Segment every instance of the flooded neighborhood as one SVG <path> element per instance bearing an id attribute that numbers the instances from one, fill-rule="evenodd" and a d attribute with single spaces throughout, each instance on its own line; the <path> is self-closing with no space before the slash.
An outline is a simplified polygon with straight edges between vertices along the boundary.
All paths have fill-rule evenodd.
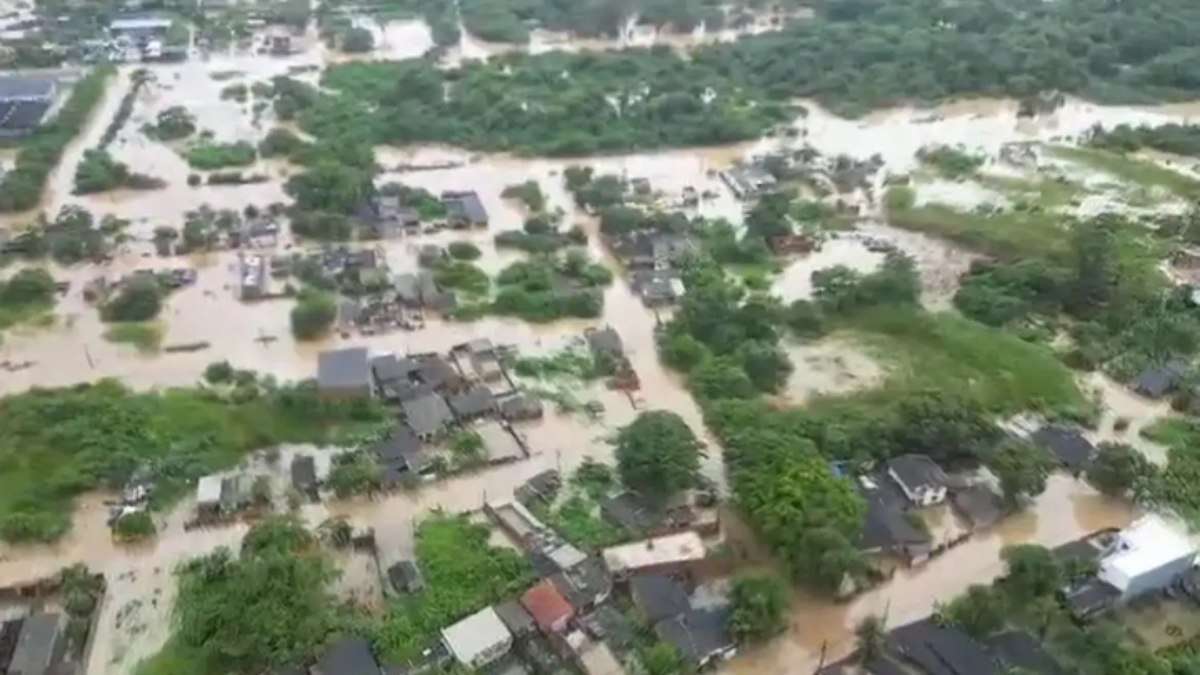
<path id="1" fill-rule="evenodd" d="M 1096 88 L 1021 96 L 1001 87 L 853 110 L 823 88 L 722 87 L 710 72 L 689 85 L 686 67 L 710 68 L 742 45 L 811 39 L 804 26 L 869 21 L 834 3 L 690 3 L 690 22 L 638 1 L 593 35 L 550 11 L 530 17 L 502 2 L 211 2 L 195 3 L 7 3 L 0 7 L 0 111 L 0 480 L 0 673 L 127 675 L 226 673 L 717 673 L 792 674 L 1188 673 L 1200 635 L 1200 575 L 1195 566 L 1200 330 L 1200 141 L 1200 94 L 1140 104 L 1094 103 Z M 545 145 L 558 100 L 499 101 L 475 119 L 467 107 L 506 87 L 562 89 L 562 108 L 593 111 L 579 136 L 613 125 L 649 135 Z M 629 74 L 620 90 L 584 97 L 588 69 Z M 677 119 L 704 119 L 720 142 L 698 144 L 670 129 Z M 610 64 L 628 54 L 674 65 Z"/>

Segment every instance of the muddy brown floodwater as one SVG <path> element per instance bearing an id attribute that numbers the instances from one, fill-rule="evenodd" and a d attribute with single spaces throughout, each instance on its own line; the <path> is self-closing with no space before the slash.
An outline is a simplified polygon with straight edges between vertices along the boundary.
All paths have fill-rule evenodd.
<path id="1" fill-rule="evenodd" d="M 151 240 L 155 226 L 181 226 L 184 212 L 204 204 L 235 209 L 285 200 L 282 181 L 294 168 L 282 162 L 260 162 L 250 169 L 271 177 L 264 184 L 188 188 L 188 167 L 176 149 L 147 139 L 139 128 L 167 106 L 186 105 L 219 140 L 258 141 L 274 123 L 269 109 L 255 116 L 253 102 L 221 101 L 220 90 L 232 81 L 253 82 L 334 59 L 310 34 L 301 53 L 281 59 L 226 52 L 183 64 L 150 67 L 158 81 L 141 92 L 131 118 L 110 148 L 118 159 L 170 182 L 166 190 L 71 196 L 74 170 L 84 150 L 95 145 L 131 84 L 132 67 L 124 67 L 87 127 L 65 152 L 39 207 L 52 215 L 68 203 L 131 219 L 130 236 L 110 265 L 52 268 L 55 276 L 72 284 L 50 328 L 9 331 L 0 347 L 0 360 L 33 363 L 29 368 L 0 376 L 0 394 L 116 376 L 138 389 L 192 384 L 210 361 L 222 360 L 290 380 L 312 376 L 320 349 L 359 344 L 380 352 L 445 351 L 448 346 L 479 336 L 535 353 L 561 347 L 586 328 L 607 323 L 618 329 L 643 386 L 634 400 L 596 386 L 582 394 L 605 404 L 605 414 L 596 422 L 554 412 L 523 430 L 535 452 L 530 459 L 375 500 L 351 500 L 304 507 L 304 518 L 315 524 L 334 513 L 377 528 L 384 562 L 412 555 L 412 523 L 435 507 L 458 512 L 477 508 L 485 498 L 507 498 L 517 484 L 546 467 L 570 471 L 586 456 L 611 458 L 607 437 L 642 409 L 661 408 L 677 411 L 710 446 L 703 471 L 715 480 L 722 480 L 720 449 L 704 428 L 699 410 L 678 376 L 659 364 L 653 340 L 658 317 L 643 306 L 620 275 L 605 295 L 605 314 L 597 321 L 564 321 L 543 325 L 492 317 L 470 323 L 431 321 L 421 331 L 297 344 L 288 333 L 289 300 L 242 303 L 235 298 L 237 253 L 223 252 L 170 260 L 152 256 Z M 773 138 L 715 148 L 674 150 L 572 160 L 480 155 L 444 147 L 379 148 L 380 183 L 395 180 L 432 190 L 478 190 L 492 218 L 490 231 L 423 236 L 380 243 L 394 272 L 413 271 L 418 244 L 470 239 L 484 251 L 480 265 L 493 273 L 521 256 L 492 247 L 494 232 L 519 228 L 526 215 L 520 206 L 499 196 L 506 185 L 538 179 L 552 206 L 589 231 L 591 253 L 618 273 L 618 266 L 598 242 L 596 220 L 575 208 L 561 181 L 565 166 L 584 163 L 631 178 L 649 178 L 665 207 L 679 202 L 686 187 L 713 194 L 691 212 L 741 225 L 743 205 L 721 183 L 716 172 L 748 156 L 808 143 L 827 155 L 844 153 L 862 159 L 880 153 L 887 169 L 878 176 L 877 195 L 885 174 L 911 171 L 916 150 L 927 143 L 959 143 L 994 155 L 1004 142 L 1074 136 L 1095 124 L 1183 122 L 1200 113 L 1200 106 L 1102 107 L 1075 100 L 1036 121 L 1017 121 L 1015 102 L 979 100 L 920 110 L 900 107 L 856 120 L 840 119 L 813 105 L 795 123 L 798 139 Z M 854 621 L 886 610 L 891 624 L 918 618 L 940 602 L 1000 572 L 999 551 L 1003 544 L 1029 540 L 1056 545 L 1101 527 L 1122 525 L 1132 517 L 1127 506 L 1104 499 L 1081 483 L 1057 475 L 1029 510 L 916 570 L 900 572 L 891 582 L 844 605 L 796 594 L 789 634 L 726 665 L 734 673 L 792 673 L 809 668 L 824 643 L 833 655 L 849 650 Z M 170 570 L 183 560 L 241 540 L 245 525 L 183 533 L 182 524 L 192 511 L 188 503 L 161 517 L 159 538 L 147 547 L 114 546 L 105 523 L 104 494 L 79 498 L 71 532 L 54 546 L 0 546 L 0 585 L 35 578 L 80 560 L 107 574 L 113 591 L 105 601 L 89 672 L 122 675 L 166 640 L 172 589 Z M 865 211 L 859 231 L 830 241 L 822 252 L 793 260 L 772 288 L 787 300 L 809 296 L 811 272 L 836 263 L 868 272 L 881 258 L 867 249 L 864 237 L 885 238 L 917 259 L 928 305 L 944 308 L 973 256 L 943 241 L 886 226 L 877 206 L 860 194 L 854 198 Z M 182 267 L 197 269 L 198 283 L 171 295 L 162 318 L 166 344 L 209 342 L 207 351 L 145 355 L 103 339 L 105 327 L 82 297 L 82 285 L 100 274 L 113 278 L 140 269 Z M 793 400 L 872 385 L 881 376 L 877 364 L 851 346 L 833 343 L 795 348 L 797 371 L 788 389 Z M 1129 439 L 1165 408 L 1139 400 L 1108 381 L 1097 381 L 1108 408 L 1099 435 L 1113 435 L 1116 417 L 1130 417 Z M 382 56 L 406 56 L 425 48 L 427 28 L 411 21 L 378 26 Z M 459 163 L 435 170 L 396 171 L 397 165 Z M 28 222 L 33 214 L 19 214 L 0 221 L 4 227 Z M 1161 460 L 1161 448 L 1139 443 L 1144 452 Z M 556 41 L 555 36 L 537 36 L 531 49 Z M 212 79 L 217 72 L 240 73 L 225 81 Z"/>

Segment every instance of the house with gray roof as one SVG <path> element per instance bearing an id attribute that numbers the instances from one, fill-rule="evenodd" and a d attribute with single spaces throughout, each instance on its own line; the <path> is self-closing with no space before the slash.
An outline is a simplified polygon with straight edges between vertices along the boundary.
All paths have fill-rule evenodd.
<path id="1" fill-rule="evenodd" d="M 48 675 L 61 659 L 65 643 L 62 635 L 65 624 L 64 614 L 39 612 L 23 620 L 7 671 L 8 675 Z"/>
<path id="2" fill-rule="evenodd" d="M 494 396 L 489 388 L 479 384 L 459 394 L 453 394 L 448 397 L 448 403 L 456 418 L 460 422 L 469 421 L 492 414 L 496 411 L 496 404 Z"/>
<path id="3" fill-rule="evenodd" d="M 405 401 L 401 404 L 404 416 L 409 427 L 418 438 L 428 441 L 438 437 L 443 431 L 445 427 L 453 421 L 453 415 L 445 400 L 439 395 L 435 393 L 430 393 Z"/>
<path id="4" fill-rule="evenodd" d="M 893 458 L 887 464 L 887 472 L 913 504 L 919 506 L 929 506 L 944 502 L 947 493 L 946 475 L 939 465 L 926 455 L 910 454 Z"/>
<path id="5" fill-rule="evenodd" d="M 630 590 L 634 605 L 645 620 L 652 624 L 685 613 L 691 609 L 690 597 L 682 584 L 673 578 L 665 575 L 649 574 L 632 577 L 629 582 Z"/>
<path id="6" fill-rule="evenodd" d="M 336 642 L 327 649 L 321 658 L 311 669 L 312 675 L 381 675 L 381 669 L 379 665 L 371 651 L 369 643 L 364 639 L 357 637 L 347 637 Z"/>
<path id="7" fill-rule="evenodd" d="M 321 352 L 318 357 L 317 383 L 319 392 L 324 396 L 340 398 L 372 397 L 373 392 L 371 368 L 367 348 L 348 348 Z"/>
<path id="8" fill-rule="evenodd" d="M 653 628 L 659 639 L 675 647 L 678 652 L 693 668 L 700 669 L 719 659 L 728 659 L 735 655 L 737 650 L 729 625 L 730 610 L 726 607 L 691 611 L 657 622 Z"/>
<path id="9" fill-rule="evenodd" d="M 448 212 L 447 218 L 452 227 L 486 227 L 488 223 L 488 215 L 476 191 L 448 191 L 441 194 L 442 200 L 446 207 Z"/>

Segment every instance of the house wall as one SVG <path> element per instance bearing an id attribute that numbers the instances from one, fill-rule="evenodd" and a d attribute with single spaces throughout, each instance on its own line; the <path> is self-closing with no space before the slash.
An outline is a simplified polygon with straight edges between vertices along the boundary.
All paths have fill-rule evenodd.
<path id="1" fill-rule="evenodd" d="M 910 501 L 921 506 L 930 506 L 939 504 L 945 501 L 947 490 L 944 486 L 930 488 L 926 486 L 919 486 L 914 489 L 901 480 L 893 470 L 889 469 L 888 474 L 892 479 L 901 489 Z"/>

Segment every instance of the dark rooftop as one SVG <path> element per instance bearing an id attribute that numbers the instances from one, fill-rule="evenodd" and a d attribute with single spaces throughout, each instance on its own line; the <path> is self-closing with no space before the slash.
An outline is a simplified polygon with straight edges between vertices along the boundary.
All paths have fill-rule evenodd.
<path id="1" fill-rule="evenodd" d="M 618 333 L 610 325 L 602 329 L 590 329 L 585 334 L 586 339 L 591 350 L 596 353 L 604 353 L 613 356 L 618 356 L 623 355 L 623 343 Z"/>
<path id="2" fill-rule="evenodd" d="M 670 577 L 662 575 L 643 575 L 634 577 L 630 581 L 630 590 L 635 606 L 649 622 L 653 623 L 679 615 L 691 609 L 689 596 L 681 583 Z"/>
<path id="3" fill-rule="evenodd" d="M 296 490 L 302 492 L 308 492 L 316 487 L 317 481 L 314 457 L 307 455 L 298 455 L 293 460 L 290 468 L 292 483 Z"/>
<path id="4" fill-rule="evenodd" d="M 376 357 L 371 360 L 371 366 L 376 379 L 381 383 L 387 383 L 406 379 L 417 369 L 417 363 L 410 359 L 392 354 L 387 354 Z"/>
<path id="5" fill-rule="evenodd" d="M 58 655 L 58 648 L 63 621 L 63 616 L 59 614 L 42 612 L 31 615 L 23 621 L 7 672 L 16 675 L 47 675 Z"/>
<path id="6" fill-rule="evenodd" d="M 416 592 L 424 588 L 424 581 L 419 569 L 412 561 L 405 560 L 397 563 L 388 568 L 387 575 L 394 589 L 398 592 Z"/>
<path id="7" fill-rule="evenodd" d="M 1083 436 L 1077 429 L 1062 425 L 1047 425 L 1034 433 L 1031 437 L 1033 444 L 1048 451 L 1065 467 L 1072 472 L 1076 472 L 1086 469 L 1090 464 L 1095 451 L 1095 446 Z"/>
<path id="8" fill-rule="evenodd" d="M 614 524 L 634 532 L 644 532 L 658 525 L 662 521 L 661 514 L 631 492 L 624 492 L 613 497 L 605 498 L 600 501 L 601 515 Z"/>
<path id="9" fill-rule="evenodd" d="M 894 473 L 902 483 L 911 488 L 923 486 L 937 486 L 944 485 L 946 477 L 941 467 L 926 455 L 914 454 L 909 454 L 896 457 L 890 460 L 887 465 L 890 472 Z"/>
<path id="10" fill-rule="evenodd" d="M 367 348 L 349 348 L 340 350 L 320 352 L 318 359 L 318 384 L 321 389 L 342 389 L 369 388 L 371 376 Z"/>
<path id="11" fill-rule="evenodd" d="M 533 618 L 517 600 L 509 599 L 494 606 L 494 610 L 500 619 L 514 636 L 520 637 L 531 633 L 537 628 Z"/>
<path id="12" fill-rule="evenodd" d="M 496 409 L 495 398 L 488 387 L 480 385 L 471 388 L 465 392 L 448 397 L 448 404 L 458 418 L 470 418 L 491 413 Z"/>
<path id="13" fill-rule="evenodd" d="M 1000 496 L 984 485 L 974 485 L 964 490 L 954 492 L 952 496 L 952 502 L 956 509 L 971 523 L 974 528 L 982 528 L 990 526 L 1002 518 L 1004 514 L 1004 509 Z"/>
<path id="14" fill-rule="evenodd" d="M 1118 589 L 1096 578 L 1091 578 L 1064 593 L 1064 603 L 1069 611 L 1076 617 L 1080 619 L 1085 619 L 1105 611 L 1114 604 L 1121 594 Z"/>
<path id="15" fill-rule="evenodd" d="M 45 78 L 18 76 L 2 76 L 0 80 L 0 100 L 47 98 L 52 95 L 56 84 L 53 79 Z"/>
<path id="16" fill-rule="evenodd" d="M 361 638 L 352 637 L 341 639 L 328 648 L 322 657 L 312 669 L 314 675 L 380 675 L 381 670 L 370 649 L 368 642 Z"/>
<path id="17" fill-rule="evenodd" d="M 11 131 L 32 131 L 41 123 L 47 111 L 51 105 L 51 101 L 28 101 L 0 100 L 0 128 Z"/>
<path id="18" fill-rule="evenodd" d="M 461 220 L 474 225 L 485 225 L 488 221 L 487 213 L 477 193 L 473 191 L 466 191 L 462 192 L 443 192 L 442 198 L 448 210 L 451 220 Z"/>
<path id="19" fill-rule="evenodd" d="M 996 658 L 1002 662 L 1010 671 L 1018 668 L 1033 675 L 1067 675 L 1067 671 L 1054 660 L 1030 634 L 1022 631 L 1010 631 L 988 638 L 986 641 Z"/>
<path id="20" fill-rule="evenodd" d="M 929 533 L 917 528 L 909 519 L 904 510 L 881 496 L 873 494 L 866 494 L 867 509 L 861 540 L 862 547 L 867 550 L 882 549 L 888 550 L 905 546 L 928 544 L 932 541 Z"/>
<path id="21" fill-rule="evenodd" d="M 1173 391 L 1186 371 L 1186 364 L 1171 361 L 1170 363 L 1150 367 L 1141 372 L 1133 382 L 1133 389 L 1140 394 L 1152 398 L 1159 398 Z"/>
<path id="22" fill-rule="evenodd" d="M 402 407 L 409 427 L 419 436 L 423 437 L 436 434 L 447 424 L 452 420 L 452 414 L 444 399 L 438 394 L 431 393 L 420 397 L 402 402 Z"/>
<path id="23" fill-rule="evenodd" d="M 395 463 L 406 464 L 410 462 L 413 457 L 421 452 L 421 442 L 409 428 L 400 426 L 396 428 L 384 439 L 375 444 L 372 449 L 383 464 Z"/>
<path id="24" fill-rule="evenodd" d="M 662 640 L 673 645 L 686 660 L 693 664 L 705 663 L 718 654 L 733 647 L 734 642 L 728 627 L 730 613 L 729 609 L 709 609 L 707 610 L 692 610 L 678 616 L 658 622 L 654 628 L 657 635 Z"/>
<path id="25" fill-rule="evenodd" d="M 940 626 L 930 618 L 922 620 L 897 628 L 889 634 L 889 645 L 897 654 L 919 666 L 930 675 L 1000 675 L 1000 671 L 983 646 L 964 632 L 954 627 Z"/>

